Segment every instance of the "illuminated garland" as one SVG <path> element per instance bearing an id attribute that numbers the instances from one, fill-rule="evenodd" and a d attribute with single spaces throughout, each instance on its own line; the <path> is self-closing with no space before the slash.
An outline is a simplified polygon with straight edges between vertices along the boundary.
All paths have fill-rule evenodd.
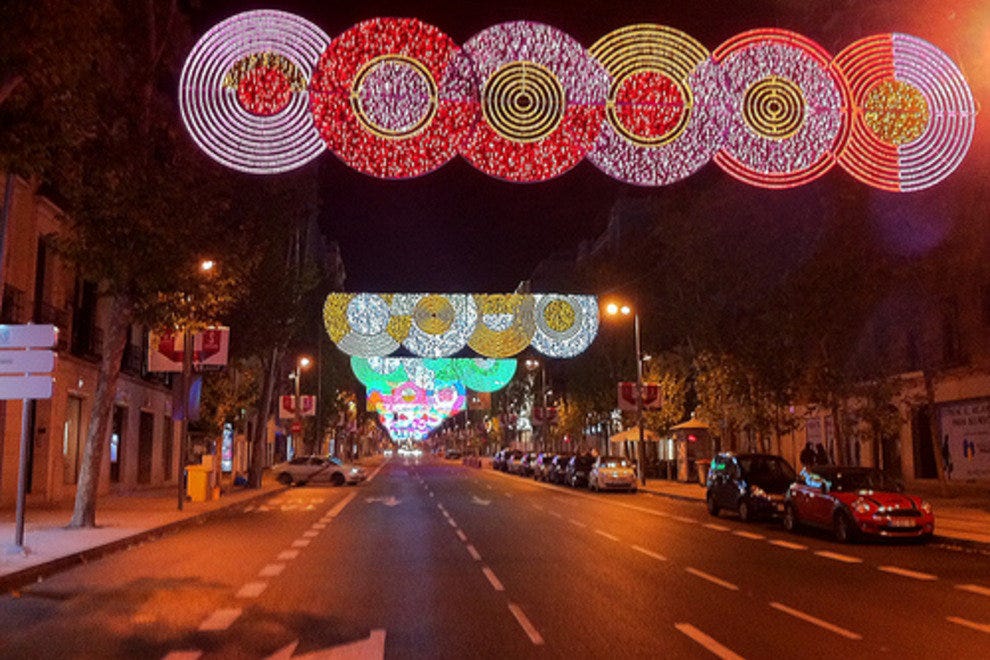
<path id="1" fill-rule="evenodd" d="M 455 415 L 465 409 L 466 395 L 463 384 L 457 383 L 446 383 L 433 390 L 427 390 L 412 382 L 405 382 L 393 388 L 369 388 L 367 394 L 368 409 L 378 413 L 379 419 L 394 440 L 423 440 L 447 418 Z"/>
<path id="2" fill-rule="evenodd" d="M 834 58 L 812 39 L 781 29 L 754 29 L 731 38 L 709 53 L 697 40 L 673 28 L 645 23 L 612 31 L 587 49 L 555 27 L 528 21 L 502 23 L 478 33 L 460 48 L 439 29 L 412 18 L 376 18 L 359 23 L 333 40 L 305 20 L 283 12 L 264 10 L 239 13 L 214 27 L 196 43 L 183 68 L 179 93 L 181 116 L 191 136 L 208 155 L 228 167 L 252 173 L 281 172 L 302 166 L 327 147 L 352 168 L 380 178 L 402 179 L 430 173 L 458 154 L 490 176 L 517 182 L 539 182 L 563 174 L 586 157 L 607 175 L 631 184 L 656 187 L 684 179 L 712 160 L 738 180 L 760 187 L 787 188 L 815 181 L 837 163 L 858 180 L 884 190 L 913 191 L 936 185 L 958 167 L 971 146 L 977 112 L 972 93 L 958 67 L 940 49 L 916 37 L 894 33 L 861 38 Z"/>
<path id="3" fill-rule="evenodd" d="M 597 298 L 589 295 L 531 294 L 364 294 L 330 293 L 324 303 L 324 325 L 331 340 L 346 354 L 363 358 L 385 357 L 395 352 L 400 345 L 416 356 L 426 358 L 444 358 L 459 352 L 467 346 L 485 358 L 508 358 L 521 352 L 529 346 L 550 357 L 571 357 L 584 351 L 596 336 L 599 324 Z M 396 372 L 394 378 L 403 378 L 404 373 L 397 369 L 408 365 L 402 362 L 387 362 L 373 367 L 380 374 Z"/>
<path id="4" fill-rule="evenodd" d="M 352 371 L 361 383 L 367 387 L 379 390 L 391 389 L 409 381 L 426 390 L 434 390 L 445 384 L 459 382 L 466 388 L 480 392 L 494 392 L 506 386 L 516 372 L 517 361 L 513 359 L 457 358 L 441 358 L 437 359 L 384 357 L 366 358 L 351 356 Z"/>

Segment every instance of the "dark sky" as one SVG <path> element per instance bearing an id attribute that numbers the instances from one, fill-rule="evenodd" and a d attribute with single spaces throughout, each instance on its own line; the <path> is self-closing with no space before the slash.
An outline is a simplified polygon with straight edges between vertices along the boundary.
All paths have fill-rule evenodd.
<path id="1" fill-rule="evenodd" d="M 664 196 L 673 186 L 646 189 L 619 183 L 585 162 L 548 183 L 513 184 L 491 178 L 457 157 L 434 173 L 411 180 L 391 181 L 373 178 L 350 169 L 328 151 L 317 160 L 324 200 L 323 222 L 328 238 L 339 243 L 347 272 L 346 288 L 351 291 L 511 292 L 548 253 L 573 251 L 581 241 L 593 240 L 604 231 L 610 210 L 623 197 Z M 604 2 L 537 0 L 530 2 L 470 2 L 466 0 L 348 2 L 343 0 L 243 2 L 208 2 L 198 20 L 198 33 L 240 10 L 271 8 L 293 12 L 317 24 L 333 38 L 359 21 L 384 16 L 416 17 L 441 29 L 460 44 L 491 25 L 510 20 L 538 20 L 565 31 L 587 47 L 613 29 L 636 23 L 659 23 L 685 31 L 711 50 L 724 40 L 744 30 L 763 27 L 789 28 L 818 41 L 833 54 L 856 38 L 898 30 L 927 39 L 947 52 L 962 68 L 979 101 L 989 101 L 987 71 L 990 64 L 990 3 L 973 0 L 839 0 L 824 2 L 816 0 L 735 0 L 611 0 Z M 986 161 L 987 119 L 978 117 L 976 141 L 956 176 L 974 176 Z M 674 185 L 700 187 L 711 176 L 726 176 L 711 162 L 702 171 Z M 740 183 L 736 189 L 742 206 L 749 195 L 766 195 Z M 825 178 L 847 177 L 838 167 Z M 797 196 L 781 194 L 781 204 Z M 828 183 L 814 182 L 808 188 Z"/>

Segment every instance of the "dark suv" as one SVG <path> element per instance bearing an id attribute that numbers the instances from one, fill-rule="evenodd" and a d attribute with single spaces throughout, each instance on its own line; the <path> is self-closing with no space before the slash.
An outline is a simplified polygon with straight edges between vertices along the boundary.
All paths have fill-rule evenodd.
<path id="1" fill-rule="evenodd" d="M 758 517 L 769 517 L 782 513 L 785 493 L 796 478 L 794 468 L 781 456 L 769 454 L 735 454 L 726 452 L 719 454 L 712 460 L 707 479 L 706 501 L 709 513 L 716 517 L 722 509 L 737 511 L 741 520 L 747 522 Z"/>
<path id="2" fill-rule="evenodd" d="M 588 485 L 588 475 L 591 468 L 595 461 L 595 457 L 590 454 L 579 454 L 571 458 L 566 469 L 565 478 L 566 483 L 573 487 L 584 487 Z"/>

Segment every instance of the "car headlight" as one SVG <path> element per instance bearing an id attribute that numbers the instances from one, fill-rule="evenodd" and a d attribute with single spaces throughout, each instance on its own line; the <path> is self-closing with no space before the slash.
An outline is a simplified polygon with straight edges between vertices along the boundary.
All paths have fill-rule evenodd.
<path id="1" fill-rule="evenodd" d="M 355 474 L 355 475 L 360 473 L 360 469 L 355 467 L 350 470 L 351 474 Z"/>
<path id="2" fill-rule="evenodd" d="M 750 486 L 750 495 L 754 497 L 768 499 L 768 495 L 763 489 L 758 486 Z"/>
<path id="3" fill-rule="evenodd" d="M 868 514 L 871 510 L 871 505 L 866 500 L 858 499 L 853 503 L 852 507 L 855 512 L 859 514 Z"/>
<path id="4" fill-rule="evenodd" d="M 921 509 L 927 514 L 933 514 L 933 508 L 932 504 L 927 501 L 922 500 L 921 505 Z"/>

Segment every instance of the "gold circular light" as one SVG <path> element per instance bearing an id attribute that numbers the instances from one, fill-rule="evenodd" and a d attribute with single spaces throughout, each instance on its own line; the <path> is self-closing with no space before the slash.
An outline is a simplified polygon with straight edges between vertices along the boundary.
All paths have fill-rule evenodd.
<path id="1" fill-rule="evenodd" d="M 518 142 L 535 142 L 551 134 L 560 124 L 565 114 L 566 102 L 563 86 L 555 74 L 546 67 L 534 62 L 517 61 L 506 64 L 493 72 L 486 82 L 482 91 L 482 111 L 484 118 L 496 132 L 507 139 Z"/>
<path id="2" fill-rule="evenodd" d="M 412 320 L 419 329 L 430 335 L 441 335 L 450 329 L 456 317 L 456 311 L 450 301 L 444 296 L 436 294 L 429 294 L 420 300 L 413 311 Z"/>
<path id="3" fill-rule="evenodd" d="M 435 118 L 439 105 L 437 84 L 430 71 L 418 60 L 398 54 L 388 54 L 371 59 L 359 71 L 355 77 L 351 88 L 350 101 L 353 112 L 361 124 L 370 132 L 377 136 L 388 139 L 408 138 L 421 132 Z M 394 116 L 413 105 L 409 98 L 384 99 L 377 95 L 370 102 L 362 92 L 368 76 L 390 66 L 400 70 L 404 69 L 413 73 L 426 89 L 427 97 L 427 107 L 414 115 L 403 117 L 399 116 L 400 124 L 395 127 L 385 126 L 374 116 L 383 112 Z M 393 80 L 392 85 L 399 84 Z"/>
<path id="4" fill-rule="evenodd" d="M 806 106 L 806 101 L 800 87 L 788 79 L 777 76 L 770 76 L 754 83 L 747 89 L 743 102 L 743 116 L 748 126 L 760 136 L 776 140 L 784 140 L 793 136 L 799 131 L 804 123 Z"/>
<path id="5" fill-rule="evenodd" d="M 928 103 L 921 91 L 909 84 L 893 78 L 887 78 L 870 89 L 866 94 L 862 104 L 863 120 L 866 125 L 882 141 L 892 145 L 901 145 L 909 143 L 919 138 L 929 125 L 930 113 Z"/>
<path id="6" fill-rule="evenodd" d="M 544 308 L 543 315 L 547 327 L 557 332 L 565 332 L 574 326 L 577 318 L 577 314 L 573 305 L 564 300 L 557 299 L 552 301 Z"/>

